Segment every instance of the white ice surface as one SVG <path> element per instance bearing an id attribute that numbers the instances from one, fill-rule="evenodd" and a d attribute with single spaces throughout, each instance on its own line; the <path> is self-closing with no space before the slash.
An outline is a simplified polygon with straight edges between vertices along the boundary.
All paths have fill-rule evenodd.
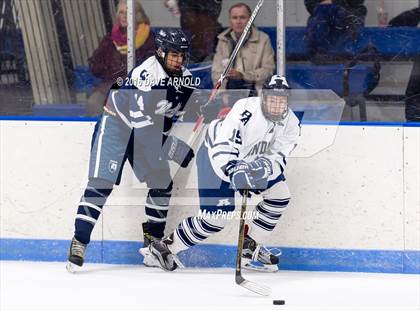
<path id="1" fill-rule="evenodd" d="M 64 263 L 20 262 L 0 261 L 0 310 L 17 309 L 324 309 L 376 309 L 385 310 L 420 309 L 420 275 L 309 272 L 281 271 L 276 274 L 265 274 L 253 272 L 243 272 L 244 277 L 252 281 L 270 286 L 274 292 L 268 297 L 257 296 L 234 283 L 234 269 L 190 269 L 178 270 L 172 273 L 140 266 L 87 264 L 79 274 L 70 274 L 66 271 Z M 284 299 L 287 305 L 281 306 L 272 304 L 273 299 Z"/>

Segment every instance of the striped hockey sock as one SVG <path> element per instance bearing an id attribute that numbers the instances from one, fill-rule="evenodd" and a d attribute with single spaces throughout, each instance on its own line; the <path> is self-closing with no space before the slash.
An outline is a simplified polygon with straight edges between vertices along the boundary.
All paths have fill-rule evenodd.
<path id="1" fill-rule="evenodd" d="M 84 193 L 78 206 L 78 209 L 75 221 L 75 237 L 80 243 L 89 244 L 92 231 L 101 213 L 102 209 L 105 204 L 107 199 L 112 191 L 112 187 L 104 188 L 98 188 L 98 186 L 92 186 L 89 181 L 87 188 L 86 188 Z"/>
<path id="2" fill-rule="evenodd" d="M 164 235 L 164 231 L 166 223 L 167 215 L 169 208 L 169 204 L 171 196 L 172 185 L 167 189 L 153 189 L 149 190 L 148 195 L 146 200 L 145 215 L 146 213 L 148 231 L 153 237 L 158 238 L 162 238 Z"/>
<path id="3" fill-rule="evenodd" d="M 225 224 L 225 219 L 219 218 L 215 218 L 205 219 L 199 216 L 195 216 L 184 219 L 178 226 L 174 233 L 173 239 L 173 243 L 168 246 L 172 253 L 177 253 L 195 245 L 202 242 L 211 235 L 220 231 L 224 228 Z"/>
<path id="4" fill-rule="evenodd" d="M 249 234 L 250 237 L 258 242 L 262 241 L 270 235 L 282 215 L 282 214 L 287 207 L 290 200 L 289 197 L 285 199 L 265 199 L 256 206 L 255 211 L 258 213 L 257 218 L 253 219 L 251 228 Z"/>

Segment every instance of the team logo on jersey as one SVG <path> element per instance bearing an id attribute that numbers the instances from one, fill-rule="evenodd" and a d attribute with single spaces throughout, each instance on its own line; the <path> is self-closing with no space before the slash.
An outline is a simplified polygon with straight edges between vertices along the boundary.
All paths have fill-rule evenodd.
<path id="1" fill-rule="evenodd" d="M 230 204 L 230 202 L 228 198 L 224 199 L 220 199 L 217 205 L 218 206 L 229 206 Z"/>
<path id="2" fill-rule="evenodd" d="M 181 107 L 179 104 L 175 105 L 167 100 L 160 100 L 156 105 L 155 114 L 164 116 L 170 118 L 176 115 L 178 115 L 177 114 Z"/>
<path id="3" fill-rule="evenodd" d="M 252 115 L 252 113 L 247 110 L 246 110 L 241 114 L 241 118 L 240 121 L 243 122 L 244 126 L 245 126 L 250 119 Z"/>
<path id="4" fill-rule="evenodd" d="M 114 160 L 110 160 L 108 166 L 108 168 L 109 172 L 114 173 L 115 173 L 118 167 L 118 162 Z"/>

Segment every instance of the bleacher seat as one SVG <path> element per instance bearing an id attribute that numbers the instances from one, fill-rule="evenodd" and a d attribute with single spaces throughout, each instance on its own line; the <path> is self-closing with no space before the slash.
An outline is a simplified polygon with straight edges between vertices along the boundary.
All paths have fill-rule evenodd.
<path id="1" fill-rule="evenodd" d="M 340 96 L 344 96 L 344 88 L 343 79 L 339 79 L 341 78 L 346 67 L 342 64 L 326 65 L 293 64 L 292 64 L 288 64 L 286 71 L 286 75 L 290 83 L 292 88 L 315 89 L 331 89 Z M 349 94 L 363 94 L 368 87 L 368 84 L 374 74 L 373 70 L 371 67 L 363 65 L 357 65 L 351 68 L 349 79 L 350 88 L 349 89 Z"/>
<path id="2" fill-rule="evenodd" d="M 379 51 L 381 58 L 385 58 L 392 59 L 397 56 L 400 58 L 409 58 L 414 56 L 420 54 L 420 29 L 413 27 L 365 27 L 362 31 L 355 45 L 355 49 L 360 49 L 364 47 L 370 42 L 374 44 Z M 305 34 L 305 27 L 286 27 L 286 50 L 287 58 L 290 59 L 302 60 L 307 59 L 308 51 L 303 39 Z M 276 27 L 261 27 L 260 29 L 269 35 L 274 51 L 276 48 Z"/>
<path id="3" fill-rule="evenodd" d="M 90 70 L 89 67 L 85 66 L 77 66 L 74 70 L 74 89 L 78 92 L 83 92 L 90 93 L 94 87 L 94 86 L 98 85 L 101 81 L 102 80 L 98 78 L 93 75 Z"/>

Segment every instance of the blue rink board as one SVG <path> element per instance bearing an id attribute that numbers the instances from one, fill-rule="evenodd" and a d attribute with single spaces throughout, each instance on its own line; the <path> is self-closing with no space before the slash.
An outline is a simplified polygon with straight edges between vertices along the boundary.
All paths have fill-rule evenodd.
<path id="1" fill-rule="evenodd" d="M 420 251 L 372 250 L 299 248 L 281 247 L 283 254 L 280 258 L 280 270 L 321 271 L 360 272 L 420 274 Z M 0 238 L 0 260 L 50 261 L 66 261 L 70 240 L 28 239 Z M 86 255 L 88 263 L 131 264 L 142 264 L 142 259 L 138 251 L 143 243 L 130 241 L 92 241 L 88 247 Z M 224 245 L 207 244 L 198 245 L 179 255 L 186 267 L 216 268 L 221 267 L 234 267 L 236 252 L 236 246 Z"/>
<path id="2" fill-rule="evenodd" d="M 344 126 L 379 127 L 420 127 L 420 122 L 398 122 L 376 121 L 367 121 L 363 122 L 357 121 L 339 121 L 341 122 L 331 121 L 328 122 L 324 121 L 308 121 L 304 120 L 302 125 L 319 125 Z M 99 117 L 76 117 L 72 116 L 68 117 L 48 116 L 0 116 L 0 121 L 12 121 L 35 122 L 95 122 L 99 120 Z"/>

